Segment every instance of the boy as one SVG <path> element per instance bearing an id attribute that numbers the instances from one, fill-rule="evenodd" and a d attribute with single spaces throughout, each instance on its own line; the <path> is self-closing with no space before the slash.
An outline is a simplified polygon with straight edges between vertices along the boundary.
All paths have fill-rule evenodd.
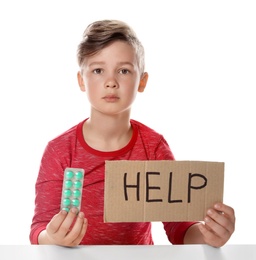
<path id="1" fill-rule="evenodd" d="M 122 244 L 153 244 L 151 232 L 151 223 L 103 223 L 104 180 L 105 160 L 174 160 L 174 157 L 164 137 L 145 125 L 130 118 L 131 106 L 138 92 L 143 92 L 147 83 L 148 75 L 144 70 L 144 51 L 143 47 L 133 31 L 127 24 L 116 20 L 102 20 L 90 24 L 85 31 L 83 39 L 78 48 L 77 58 L 80 69 L 77 75 L 80 89 L 86 93 L 91 106 L 90 116 L 64 133 L 49 142 L 43 155 L 36 185 L 35 213 L 31 224 L 30 240 L 32 244 L 53 244 L 65 246 L 72 246 L 90 244 L 103 245 Z M 208 210 L 204 223 L 186 222 L 168 222 L 163 223 L 168 238 L 172 244 L 202 244 L 206 244 L 216 247 L 224 246 L 234 231 L 235 221 L 234 209 L 220 202 Z M 85 173 L 81 210 L 78 214 L 73 207 L 68 213 L 64 210 L 59 210 L 60 206 L 63 172 L 66 167 L 83 168 Z"/>

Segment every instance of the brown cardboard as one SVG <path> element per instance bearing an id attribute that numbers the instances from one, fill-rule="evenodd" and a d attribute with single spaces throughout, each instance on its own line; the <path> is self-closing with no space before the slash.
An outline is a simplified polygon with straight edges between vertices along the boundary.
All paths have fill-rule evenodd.
<path id="1" fill-rule="evenodd" d="M 207 209 L 217 202 L 223 202 L 224 170 L 224 162 L 192 161 L 125 161 L 119 160 L 117 161 L 106 161 L 105 168 L 104 222 L 137 222 L 160 221 L 199 221 L 203 220 Z"/>

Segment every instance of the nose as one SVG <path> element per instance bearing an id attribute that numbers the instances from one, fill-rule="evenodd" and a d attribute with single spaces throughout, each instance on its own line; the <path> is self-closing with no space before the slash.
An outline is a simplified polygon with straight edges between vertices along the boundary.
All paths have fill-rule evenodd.
<path id="1" fill-rule="evenodd" d="M 117 83 L 113 81 L 108 81 L 105 86 L 107 87 L 105 88 L 117 88 Z"/>
<path id="2" fill-rule="evenodd" d="M 118 86 L 118 84 L 114 76 L 109 77 L 106 81 L 105 86 L 107 88 L 117 88 Z"/>

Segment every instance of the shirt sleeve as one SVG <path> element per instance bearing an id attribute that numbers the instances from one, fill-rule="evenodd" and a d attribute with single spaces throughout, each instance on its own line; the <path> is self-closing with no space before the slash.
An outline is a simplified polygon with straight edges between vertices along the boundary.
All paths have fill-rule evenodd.
<path id="1" fill-rule="evenodd" d="M 169 241 L 173 244 L 175 245 L 184 244 L 184 238 L 185 234 L 189 227 L 197 223 L 198 222 L 163 222 L 164 228 Z"/>
<path id="2" fill-rule="evenodd" d="M 173 244 L 184 244 L 184 237 L 186 232 L 190 226 L 197 223 L 198 222 L 163 222 L 164 228 L 169 241 Z M 156 160 L 175 160 L 174 156 L 166 140 L 162 137 L 155 151 Z"/>
<path id="3" fill-rule="evenodd" d="M 42 157 L 39 171 L 35 187 L 35 204 L 34 215 L 32 221 L 29 237 L 31 244 L 38 244 L 38 236 L 42 230 L 44 230 L 54 215 L 60 211 L 61 191 L 63 178 L 62 180 L 62 176 L 63 170 L 62 163 L 56 158 L 60 158 L 50 143 L 49 143 L 46 148 Z"/>
<path id="4" fill-rule="evenodd" d="M 165 140 L 163 136 L 159 141 L 158 145 L 156 147 L 154 152 L 155 160 L 175 160 L 174 156 L 169 146 L 169 145 L 166 140 Z"/>

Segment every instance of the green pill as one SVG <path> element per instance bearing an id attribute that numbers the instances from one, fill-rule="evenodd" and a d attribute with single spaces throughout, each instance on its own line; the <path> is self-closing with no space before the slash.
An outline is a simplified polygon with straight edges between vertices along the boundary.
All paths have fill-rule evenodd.
<path id="1" fill-rule="evenodd" d="M 63 205 L 66 206 L 70 206 L 71 202 L 70 199 L 67 198 L 63 200 Z"/>
<path id="2" fill-rule="evenodd" d="M 77 198 L 81 196 L 81 194 L 80 190 L 74 190 L 73 192 L 73 196 Z"/>
<path id="3" fill-rule="evenodd" d="M 66 174 L 65 174 L 67 179 L 69 179 L 73 178 L 74 174 L 72 171 L 67 171 Z"/>
<path id="4" fill-rule="evenodd" d="M 81 188 L 82 186 L 82 185 L 81 181 L 75 181 L 74 183 L 74 187 L 77 189 Z"/>
<path id="5" fill-rule="evenodd" d="M 71 188 L 73 183 L 72 182 L 71 180 L 66 180 L 65 183 L 65 187 L 67 188 Z"/>
<path id="6" fill-rule="evenodd" d="M 66 207 L 62 208 L 62 210 L 66 210 L 64 211 L 69 212 L 70 209 Z"/>
<path id="7" fill-rule="evenodd" d="M 83 173 L 80 171 L 76 172 L 75 175 L 76 179 L 77 179 L 79 180 L 83 178 Z"/>
<path id="8" fill-rule="evenodd" d="M 72 201 L 72 205 L 76 207 L 78 207 L 80 205 L 80 201 L 77 199 L 73 199 Z"/>
<path id="9" fill-rule="evenodd" d="M 65 191 L 64 189 L 64 196 L 66 197 L 70 197 L 72 195 L 72 191 L 70 189 L 66 189 Z"/>

